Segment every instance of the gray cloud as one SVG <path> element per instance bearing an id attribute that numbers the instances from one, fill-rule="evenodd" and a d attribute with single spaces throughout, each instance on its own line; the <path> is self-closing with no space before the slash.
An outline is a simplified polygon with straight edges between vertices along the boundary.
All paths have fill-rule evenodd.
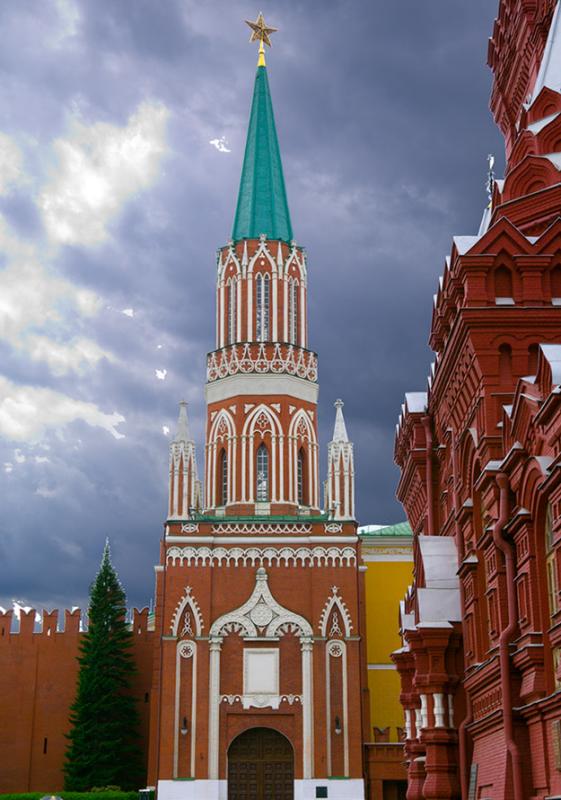
<path id="1" fill-rule="evenodd" d="M 115 560 L 132 602 L 145 603 L 152 594 L 153 572 L 166 502 L 167 442 L 161 426 L 174 427 L 178 400 L 187 397 L 202 470 L 204 418 L 203 390 L 205 353 L 214 346 L 214 251 L 229 239 L 240 171 L 256 56 L 241 22 L 256 10 L 241 0 L 143 2 L 54 0 L 41 4 L 22 1 L 0 7 L 4 43 L 0 56 L 0 131 L 21 149 L 26 181 L 0 196 L 0 214 L 15 239 L 35 249 L 41 267 L 79 292 L 93 293 L 100 303 L 96 313 L 84 317 L 66 306 L 45 333 L 64 343 L 79 335 L 109 354 L 80 372 L 59 373 L 0 338 L 1 373 L 15 386 L 37 386 L 95 406 L 102 415 L 121 414 L 121 440 L 81 418 L 50 428 L 28 443 L 0 440 L 0 561 L 3 565 L 0 606 L 14 598 L 51 605 L 83 603 L 107 534 L 111 537 Z M 394 427 L 405 390 L 424 389 L 431 355 L 427 347 L 432 297 L 452 235 L 475 232 L 484 203 L 485 156 L 495 150 L 500 164 L 503 145 L 487 110 L 491 76 L 484 64 L 495 8 L 488 0 L 387 3 L 358 0 L 289 0 L 281 5 L 267 0 L 261 10 L 280 30 L 267 57 L 295 236 L 308 249 L 311 289 L 310 310 L 311 344 L 320 354 L 320 434 L 324 445 L 331 435 L 335 397 L 343 396 L 348 430 L 356 443 L 358 512 L 363 523 L 399 521 L 404 515 L 394 498 L 397 476 L 392 457 Z M 40 207 L 40 196 L 59 165 L 55 141 L 69 138 L 76 123 L 89 132 L 101 124 L 122 132 L 143 102 L 167 109 L 165 152 L 148 182 L 134 185 L 107 219 L 105 240 L 53 242 Z M 225 136 L 231 153 L 220 152 L 208 142 Z M 0 252 L 0 278 L 14 257 Z M 158 380 L 154 371 L 166 369 L 166 381 Z M 131 319 L 120 312 L 128 307 L 136 311 Z"/>

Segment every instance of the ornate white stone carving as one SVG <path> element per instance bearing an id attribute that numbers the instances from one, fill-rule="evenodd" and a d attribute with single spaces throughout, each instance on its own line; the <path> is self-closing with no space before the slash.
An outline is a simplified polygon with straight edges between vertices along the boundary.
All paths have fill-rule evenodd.
<path id="1" fill-rule="evenodd" d="M 278 695 L 278 705 L 279 705 L 285 702 L 291 705 L 298 703 L 302 704 L 302 695 L 288 694 L 286 695 Z M 242 695 L 230 695 L 221 695 L 221 702 L 233 705 L 236 703 L 242 703 L 244 699 Z M 260 708 L 264 706 L 256 706 Z"/>
<path id="2" fill-rule="evenodd" d="M 179 653 L 182 658 L 192 658 L 195 652 L 195 647 L 193 642 L 187 641 L 179 644 Z"/>
<path id="3" fill-rule="evenodd" d="M 190 522 L 191 523 L 185 523 L 181 525 L 181 533 L 194 533 L 199 531 L 199 527 L 198 523 L 194 523 Z"/>
<path id="4" fill-rule="evenodd" d="M 267 346 L 263 343 L 247 343 L 243 344 L 233 344 L 209 354 L 207 361 L 207 381 L 212 382 L 230 375 L 254 373 L 269 373 L 294 375 L 312 382 L 317 382 L 317 354 L 297 346 L 278 343 L 272 346 Z"/>
<path id="5" fill-rule="evenodd" d="M 342 532 L 342 524 L 340 523 L 330 523 L 325 525 L 325 531 L 331 533 L 338 533 Z"/>
<path id="6" fill-rule="evenodd" d="M 191 610 L 186 610 L 184 616 L 184 620 L 183 625 L 180 636 L 182 637 L 191 637 L 195 635 L 192 628 L 191 617 Z"/>
<path id="7" fill-rule="evenodd" d="M 338 614 L 334 611 L 331 617 L 331 625 L 329 633 L 330 638 L 344 635 L 340 627 Z"/>
<path id="8" fill-rule="evenodd" d="M 339 641 L 335 640 L 329 642 L 327 646 L 327 651 L 330 656 L 338 658 L 342 656 L 344 651 L 343 643 Z"/>
<path id="9" fill-rule="evenodd" d="M 327 628 L 330 617 L 333 611 L 338 611 L 343 622 L 345 638 L 351 636 L 352 626 L 351 617 L 346 605 L 338 593 L 338 586 L 333 586 L 331 595 L 327 600 L 323 609 L 319 622 L 320 631 L 322 636 L 326 637 L 328 634 Z"/>
<path id="10" fill-rule="evenodd" d="M 254 547 L 243 548 L 239 547 L 221 547 L 171 546 L 167 552 L 167 563 L 173 565 L 220 566 L 300 566 L 304 567 L 319 566 L 347 567 L 354 566 L 356 562 L 356 554 L 353 547 L 268 547 L 264 548 Z"/>
<path id="11" fill-rule="evenodd" d="M 310 535 L 312 532 L 312 525 L 308 523 L 293 523 L 273 524 L 267 523 L 261 524 L 257 523 L 253 524 L 239 523 L 218 523 L 212 526 L 212 533 L 236 535 L 252 535 L 256 534 L 261 535 Z"/>
<path id="12" fill-rule="evenodd" d="M 290 630 L 302 637 L 309 637 L 313 635 L 313 630 L 309 622 L 302 616 L 280 605 L 274 598 L 268 586 L 268 577 L 264 568 L 259 567 L 256 572 L 256 580 L 255 587 L 249 599 L 240 607 L 223 615 L 214 621 L 210 629 L 210 636 L 224 636 L 231 632 L 238 632 L 247 637 L 257 637 L 274 638 Z M 260 625 L 253 620 L 253 610 L 263 606 L 270 611 L 270 622 Z M 259 619 L 265 613 L 261 607 L 257 614 Z"/>
<path id="13" fill-rule="evenodd" d="M 178 603 L 171 622 L 170 628 L 172 635 L 177 636 L 191 635 L 201 636 L 204 626 L 202 615 L 199 605 L 196 600 L 192 595 L 192 590 L 190 586 L 186 586 L 184 594 Z M 195 623 L 195 630 L 193 634 L 191 618 L 189 620 L 189 625 L 186 633 L 186 615 L 189 610 Z M 181 633 L 179 630 L 179 625 L 183 617 L 183 627 Z"/>

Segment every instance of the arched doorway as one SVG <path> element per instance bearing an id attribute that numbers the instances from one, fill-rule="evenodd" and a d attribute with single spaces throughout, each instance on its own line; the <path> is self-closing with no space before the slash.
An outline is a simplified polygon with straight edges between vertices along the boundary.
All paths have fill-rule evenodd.
<path id="1" fill-rule="evenodd" d="M 228 750 L 228 800 L 294 800 L 294 756 L 293 749 L 287 738 L 275 730 L 267 728 L 253 728 L 244 732 L 234 739 Z"/>

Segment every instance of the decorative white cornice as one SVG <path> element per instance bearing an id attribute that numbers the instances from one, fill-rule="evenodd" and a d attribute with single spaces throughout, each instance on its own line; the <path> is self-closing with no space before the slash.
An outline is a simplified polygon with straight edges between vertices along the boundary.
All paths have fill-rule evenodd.
<path id="1" fill-rule="evenodd" d="M 335 628 L 338 624 L 338 618 L 337 613 L 338 611 L 344 626 L 344 633 L 345 637 L 351 637 L 352 625 L 350 613 L 345 603 L 339 595 L 337 586 L 333 586 L 331 595 L 327 600 L 324 606 L 319 622 L 320 633 L 324 637 L 338 635 L 343 635 L 343 631 L 332 630 L 328 630 L 328 625 L 331 619 L 331 629 Z M 336 619 L 332 619 L 332 613 Z"/>
<path id="2" fill-rule="evenodd" d="M 254 547 L 246 548 L 234 547 L 230 548 L 218 547 L 179 547 L 175 546 L 169 548 L 167 552 L 167 563 L 172 565 L 189 566 L 248 566 L 252 567 L 266 565 L 270 566 L 335 567 L 350 567 L 356 565 L 356 553 L 353 547 L 336 547 L 264 548 Z"/>

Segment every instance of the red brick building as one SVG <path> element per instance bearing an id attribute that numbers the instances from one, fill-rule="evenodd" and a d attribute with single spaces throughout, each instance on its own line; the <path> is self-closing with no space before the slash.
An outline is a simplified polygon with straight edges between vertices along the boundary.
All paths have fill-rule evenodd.
<path id="1" fill-rule="evenodd" d="M 415 534 L 415 584 L 401 605 L 402 648 L 393 655 L 402 679 L 402 703 L 405 711 L 409 798 L 541 798 L 561 796 L 561 621 L 559 570 L 561 525 L 561 12 L 557 0 L 501 0 L 489 48 L 489 63 L 494 75 L 491 107 L 506 142 L 507 167 L 504 180 L 491 181 L 492 198 L 477 235 L 455 237 L 435 299 L 429 344 L 436 353 L 426 393 L 407 394 L 398 426 L 394 456 L 402 471 L 398 492 Z"/>

